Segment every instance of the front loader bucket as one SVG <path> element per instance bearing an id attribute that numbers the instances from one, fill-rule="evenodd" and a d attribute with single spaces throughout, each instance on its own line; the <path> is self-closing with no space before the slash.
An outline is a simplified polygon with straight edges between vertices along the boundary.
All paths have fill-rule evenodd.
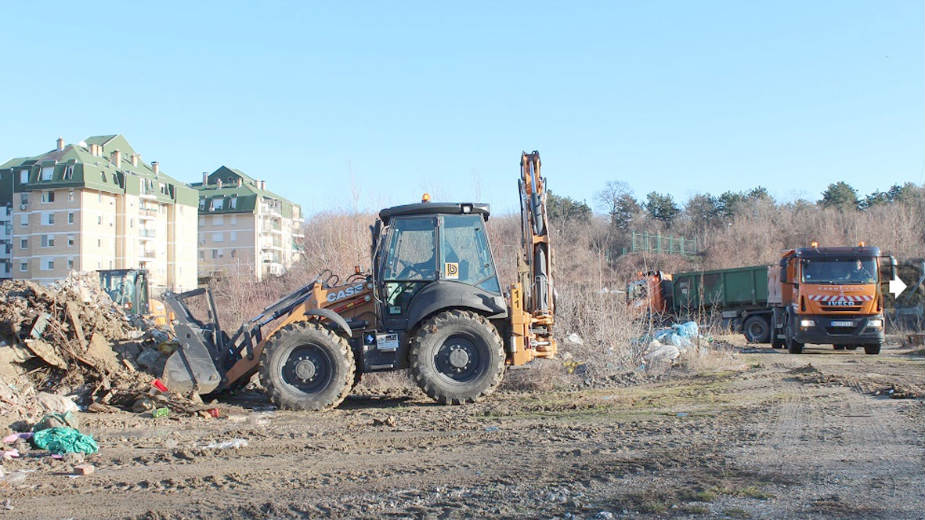
<path id="1" fill-rule="evenodd" d="M 181 334 L 180 330 L 176 330 L 180 347 L 167 359 L 164 370 L 163 378 L 170 391 L 183 393 L 194 392 L 201 394 L 207 394 L 213 392 L 222 381 L 208 350 L 200 340 L 192 334 Z M 176 329 L 189 328 L 188 326 L 178 325 Z"/>
<path id="2" fill-rule="evenodd" d="M 201 394 L 213 393 L 220 385 L 222 378 L 215 361 L 221 354 L 223 341 L 225 337 L 218 324 L 214 303 L 211 294 L 202 288 L 179 294 L 168 292 L 164 294 L 164 300 L 174 315 L 173 327 L 179 347 L 167 360 L 163 374 L 163 378 L 170 391 L 185 393 L 194 392 Z M 206 295 L 209 307 L 210 320 L 207 324 L 197 320 L 183 302 L 188 298 L 201 295 Z"/>

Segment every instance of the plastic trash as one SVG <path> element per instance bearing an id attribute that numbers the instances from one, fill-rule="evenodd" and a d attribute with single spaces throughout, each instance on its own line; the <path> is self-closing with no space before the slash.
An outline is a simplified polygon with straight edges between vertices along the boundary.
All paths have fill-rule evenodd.
<path id="1" fill-rule="evenodd" d="M 697 323 L 693 321 L 689 321 L 684 323 L 680 324 L 673 325 L 672 327 L 678 335 L 688 338 L 694 338 L 699 336 L 699 329 Z"/>
<path id="2" fill-rule="evenodd" d="M 248 441 L 244 439 L 236 438 L 229 441 L 219 442 L 213 442 L 203 447 L 209 449 L 237 449 L 249 446 L 248 445 Z"/>
<path id="3" fill-rule="evenodd" d="M 499 427 L 495 426 L 488 426 L 490 427 L 486 427 L 483 429 L 487 432 L 492 432 L 499 431 Z"/>
<path id="4" fill-rule="evenodd" d="M 653 362 L 665 360 L 672 361 L 681 355 L 679 348 L 672 345 L 666 345 L 644 356 L 647 362 Z"/>
<path id="5" fill-rule="evenodd" d="M 84 434 L 73 428 L 63 427 L 55 427 L 35 432 L 31 440 L 33 446 L 39 449 L 46 449 L 56 454 L 69 453 L 80 453 L 90 454 L 98 452 L 98 446 L 92 436 Z"/>
<path id="6" fill-rule="evenodd" d="M 33 432 L 24 432 L 20 433 L 15 433 L 7 436 L 2 439 L 2 442 L 6 444 L 11 444 L 15 443 L 18 439 L 29 439 L 33 436 Z"/>
<path id="7" fill-rule="evenodd" d="M 55 427 L 67 427 L 76 429 L 79 428 L 79 419 L 70 411 L 63 413 L 51 413 L 44 416 L 33 426 L 33 432 Z"/>
<path id="8" fill-rule="evenodd" d="M 169 416 L 170 410 L 170 409 L 166 407 L 161 407 L 163 408 L 158 408 L 152 411 L 152 417 L 155 418 L 165 417 Z"/>

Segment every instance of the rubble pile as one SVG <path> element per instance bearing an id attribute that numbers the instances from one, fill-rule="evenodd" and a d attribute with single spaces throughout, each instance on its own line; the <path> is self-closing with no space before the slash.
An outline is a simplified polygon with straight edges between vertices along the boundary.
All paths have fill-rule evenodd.
<path id="1" fill-rule="evenodd" d="M 64 412 L 73 401 L 88 411 L 112 411 L 116 408 L 130 410 L 140 398 L 147 398 L 153 381 L 169 351 L 164 348 L 165 335 L 162 331 L 138 329 L 143 321 L 127 316 L 100 287 L 96 273 L 74 274 L 48 288 L 29 281 L 18 280 L 0 282 L 0 411 L 5 419 L 32 421 L 48 412 Z M 194 412 L 201 403 L 173 394 L 159 396 L 159 406 L 168 406 L 175 411 Z"/>

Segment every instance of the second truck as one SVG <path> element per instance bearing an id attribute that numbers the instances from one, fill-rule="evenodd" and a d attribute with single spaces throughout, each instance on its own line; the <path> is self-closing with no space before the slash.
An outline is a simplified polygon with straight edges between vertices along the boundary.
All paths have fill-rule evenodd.
<path id="1" fill-rule="evenodd" d="M 889 256 L 883 256 L 878 248 L 860 244 L 856 247 L 820 247 L 814 242 L 808 247 L 785 250 L 777 266 L 760 266 L 670 274 L 655 272 L 643 273 L 627 287 L 627 302 L 640 311 L 659 316 L 687 317 L 716 312 L 734 329 L 741 330 L 751 343 L 771 343 L 774 348 L 786 347 L 790 353 L 801 354 L 806 344 L 831 344 L 837 349 L 855 349 L 862 346 L 867 354 L 878 354 L 884 339 L 883 300 L 887 285 L 895 276 L 895 260 Z"/>

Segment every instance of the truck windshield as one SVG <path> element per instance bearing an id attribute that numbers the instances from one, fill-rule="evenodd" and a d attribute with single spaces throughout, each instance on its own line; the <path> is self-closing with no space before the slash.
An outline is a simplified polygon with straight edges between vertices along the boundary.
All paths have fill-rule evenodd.
<path id="1" fill-rule="evenodd" d="M 868 284 L 877 282 L 877 266 L 875 260 L 871 258 L 824 258 L 820 259 L 804 259 L 802 281 L 806 283 L 849 284 Z"/>

